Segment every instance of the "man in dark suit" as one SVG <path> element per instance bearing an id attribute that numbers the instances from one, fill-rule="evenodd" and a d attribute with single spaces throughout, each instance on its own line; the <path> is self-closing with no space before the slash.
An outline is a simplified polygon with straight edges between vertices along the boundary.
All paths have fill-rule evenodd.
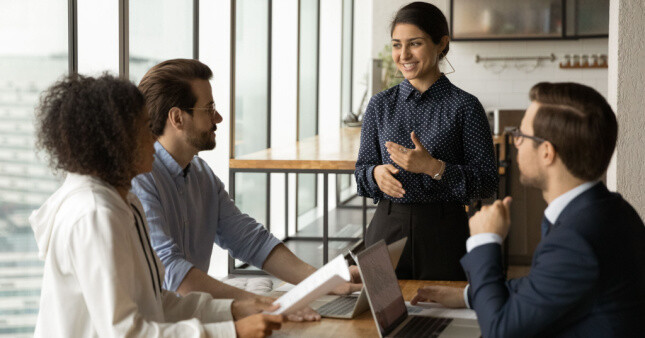
<path id="1" fill-rule="evenodd" d="M 529 276 L 506 281 L 503 275 L 501 245 L 511 223 L 509 213 L 510 197 L 485 207 L 471 218 L 469 223 L 471 235 L 467 243 L 467 254 L 460 260 L 470 283 L 466 288 L 428 287 L 419 290 L 413 302 L 432 300 L 451 307 L 469 306 L 475 310 L 484 337 L 529 337 L 533 336 L 620 337 L 645 336 L 645 227 L 638 214 L 619 194 L 610 192 L 600 180 L 608 166 L 617 140 L 617 121 L 611 108 L 603 97 L 591 88 L 575 83 L 539 83 L 532 88 L 530 94 L 531 101 L 520 126 L 513 134 L 522 184 L 539 188 L 548 204 L 542 224 L 542 240 L 536 249 Z"/>

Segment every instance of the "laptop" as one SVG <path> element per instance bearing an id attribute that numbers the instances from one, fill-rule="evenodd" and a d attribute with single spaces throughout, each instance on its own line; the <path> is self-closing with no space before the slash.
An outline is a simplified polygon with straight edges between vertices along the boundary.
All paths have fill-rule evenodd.
<path id="1" fill-rule="evenodd" d="M 316 310 L 322 317 L 345 319 L 351 319 L 368 310 L 369 304 L 365 291 L 365 287 L 358 294 L 354 294 L 341 296 L 326 296 L 316 301 L 311 304 L 312 309 Z M 387 250 L 389 253 L 389 260 L 395 269 L 401 256 L 407 240 L 407 236 L 387 246 Z"/>
<path id="2" fill-rule="evenodd" d="M 450 318 L 431 317 L 414 314 L 409 314 L 394 271 L 391 265 L 386 263 L 388 255 L 385 242 L 381 240 L 354 257 L 359 268 L 368 300 L 380 337 L 480 337 L 481 333 L 476 319 Z"/>

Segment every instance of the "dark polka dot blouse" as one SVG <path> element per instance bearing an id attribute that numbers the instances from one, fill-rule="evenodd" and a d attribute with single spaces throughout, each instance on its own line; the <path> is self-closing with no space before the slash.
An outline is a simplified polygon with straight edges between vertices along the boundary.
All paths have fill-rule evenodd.
<path id="1" fill-rule="evenodd" d="M 398 85 L 373 96 L 366 110 L 362 126 L 360 148 L 355 173 L 359 195 L 373 198 L 376 204 L 382 197 L 397 203 L 424 203 L 438 201 L 469 203 L 471 199 L 481 199 L 491 197 L 497 189 L 498 178 L 496 161 L 491 133 L 482 105 L 477 98 L 453 85 L 443 74 L 424 94 L 419 92 L 406 80 Z M 442 179 L 437 181 L 428 175 L 408 172 L 402 169 L 391 160 L 385 146 L 386 141 L 391 141 L 408 148 L 415 148 L 409 135 L 413 130 L 420 141 L 432 156 L 445 162 L 446 166 Z M 392 164 L 401 171 L 394 177 L 401 182 L 406 192 L 403 198 L 395 198 L 381 192 L 373 176 L 374 167 L 381 164 Z"/>

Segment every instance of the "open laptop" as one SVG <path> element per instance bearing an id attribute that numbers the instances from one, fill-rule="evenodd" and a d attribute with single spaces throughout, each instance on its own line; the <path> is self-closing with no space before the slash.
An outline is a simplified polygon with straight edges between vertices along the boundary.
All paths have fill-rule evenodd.
<path id="1" fill-rule="evenodd" d="M 394 271 L 391 265 L 387 263 L 387 249 L 384 241 L 379 241 L 354 257 L 359 268 L 368 300 L 380 337 L 480 337 L 481 333 L 476 319 L 448 318 L 443 318 L 409 314 Z"/>
<path id="2" fill-rule="evenodd" d="M 330 318 L 351 319 L 368 310 L 369 304 L 364 287 L 359 294 L 355 294 L 342 296 L 326 296 L 322 299 L 311 304 L 312 309 L 316 310 L 321 316 Z M 393 268 L 396 267 L 401 256 L 407 240 L 407 236 L 387 246 L 387 250 L 389 254 L 390 261 Z"/>

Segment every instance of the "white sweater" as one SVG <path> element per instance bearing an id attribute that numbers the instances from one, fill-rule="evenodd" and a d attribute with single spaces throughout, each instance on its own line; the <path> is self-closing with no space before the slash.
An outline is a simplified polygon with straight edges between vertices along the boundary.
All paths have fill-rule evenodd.
<path id="1" fill-rule="evenodd" d="M 43 284 L 35 337 L 194 337 L 236 337 L 235 330 L 230 309 L 232 300 L 214 300 L 207 293 L 192 293 L 185 297 L 161 289 L 161 283 L 164 279 L 164 268 L 149 244 L 147 224 L 138 198 L 130 192 L 127 204 L 113 187 L 94 177 L 69 173 L 62 187 L 51 196 L 39 210 L 33 212 L 30 219 L 39 248 L 39 257 L 45 260 Z"/>

